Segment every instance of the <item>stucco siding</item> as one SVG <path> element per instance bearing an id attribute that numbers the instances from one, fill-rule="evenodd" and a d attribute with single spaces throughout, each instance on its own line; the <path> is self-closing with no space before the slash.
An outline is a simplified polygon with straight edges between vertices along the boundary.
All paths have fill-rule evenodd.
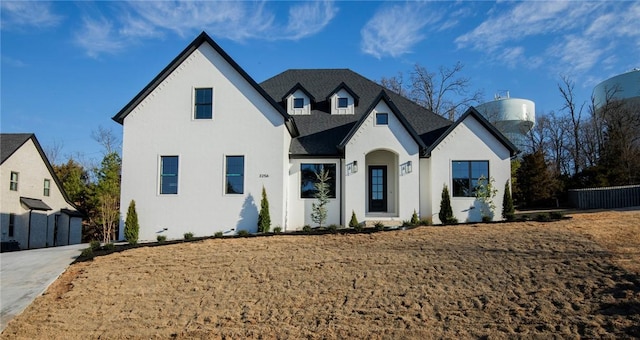
<path id="1" fill-rule="evenodd" d="M 474 118 L 470 115 L 450 133 L 433 151 L 429 160 L 431 172 L 429 182 L 432 209 L 431 213 L 434 223 L 440 223 L 438 216 L 440 207 L 442 188 L 446 184 L 452 196 L 452 161 L 489 161 L 489 176 L 495 180 L 495 188 L 499 190 L 493 200 L 496 207 L 494 214 L 494 220 L 501 220 L 502 200 L 505 182 L 510 179 L 510 151 L 501 143 Z M 472 222 L 481 220 L 480 209 L 478 203 L 474 197 L 452 197 L 451 202 L 454 214 L 459 222 Z"/>
<path id="2" fill-rule="evenodd" d="M 256 231 L 263 184 L 266 189 L 270 204 L 272 225 L 284 225 L 284 211 L 286 183 L 284 174 L 287 166 L 288 133 L 284 125 L 284 118 L 230 65 L 205 43 L 196 50 L 143 101 L 125 118 L 123 126 L 123 157 L 121 202 L 123 222 L 130 201 L 135 199 L 140 225 L 140 240 L 155 240 L 158 235 L 165 235 L 169 238 L 182 238 L 184 233 L 191 232 L 198 236 L 212 235 L 216 232 L 234 233 L 240 230 Z M 244 156 L 244 194 L 225 194 L 225 156 Z M 162 156 L 178 156 L 178 193 L 174 195 L 160 195 L 160 164 Z M 193 119 L 193 92 L 198 87 L 213 87 L 213 119 Z M 121 239 L 125 228 L 121 228 Z"/>

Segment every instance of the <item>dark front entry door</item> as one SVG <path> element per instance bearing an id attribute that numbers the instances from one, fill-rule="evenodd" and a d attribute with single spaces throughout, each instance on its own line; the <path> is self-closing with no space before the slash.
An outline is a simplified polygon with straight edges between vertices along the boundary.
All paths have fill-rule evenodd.
<path id="1" fill-rule="evenodd" d="M 369 211 L 374 212 L 387 212 L 387 166 L 369 166 Z"/>

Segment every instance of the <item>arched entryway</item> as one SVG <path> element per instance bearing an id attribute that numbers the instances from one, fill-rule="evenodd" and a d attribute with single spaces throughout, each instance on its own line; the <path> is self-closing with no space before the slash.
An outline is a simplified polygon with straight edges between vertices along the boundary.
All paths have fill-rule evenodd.
<path id="1" fill-rule="evenodd" d="M 390 217 L 397 216 L 398 189 L 398 154 L 392 151 L 386 150 L 375 150 L 366 154 L 365 162 L 366 170 L 365 201 L 366 207 L 366 215 L 370 217 L 380 216 L 381 217 Z"/>

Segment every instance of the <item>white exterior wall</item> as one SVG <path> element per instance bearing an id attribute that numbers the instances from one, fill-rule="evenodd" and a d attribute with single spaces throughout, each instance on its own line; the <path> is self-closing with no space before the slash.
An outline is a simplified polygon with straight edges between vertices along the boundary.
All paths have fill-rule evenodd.
<path id="1" fill-rule="evenodd" d="M 14 240 L 19 242 L 22 249 L 43 247 L 48 246 L 53 246 L 54 218 L 55 214 L 59 214 L 61 209 L 75 209 L 67 202 L 48 169 L 32 139 L 29 139 L 12 155 L 0 166 L 0 181 L 1 237 L 2 241 L 9 241 Z M 49 211 L 34 211 L 31 217 L 31 243 L 28 239 L 29 231 L 29 210 L 21 204 L 20 197 L 40 199 L 53 209 Z M 18 191 L 10 191 L 10 172 L 18 172 Z M 14 237 L 8 235 L 10 213 L 16 214 L 15 220 Z M 44 196 L 44 179 L 50 179 L 50 196 Z"/>
<path id="2" fill-rule="evenodd" d="M 166 235 L 169 239 L 182 238 L 184 233 L 191 232 L 196 236 L 212 235 L 216 232 L 234 233 L 242 229 L 256 232 L 263 184 L 269 198 L 272 226 L 285 225 L 286 193 L 290 137 L 284 123 L 284 118 L 230 65 L 205 42 L 199 47 L 140 104 L 125 119 L 123 125 L 123 150 L 120 239 L 123 235 L 127 208 L 131 200 L 135 200 L 140 226 L 139 240 L 155 240 L 158 235 Z M 225 159 L 226 155 L 243 155 L 245 164 L 244 173 L 244 193 L 240 195 L 225 195 Z M 159 195 L 160 156 L 179 156 L 178 195 Z M 195 87 L 213 87 L 213 120 L 193 120 L 193 95 Z"/>
<path id="3" fill-rule="evenodd" d="M 311 103 L 309 98 L 305 94 L 302 90 L 297 90 L 291 95 L 287 98 L 287 112 L 291 115 L 311 115 Z M 304 98 L 304 103 L 303 108 L 294 108 L 294 98 Z"/>
<path id="4" fill-rule="evenodd" d="M 354 173 L 345 172 L 344 181 L 344 210 L 345 222 L 350 219 L 352 211 L 355 212 L 359 221 L 378 220 L 384 217 L 402 220 L 410 219 L 414 209 L 419 210 L 419 146 L 403 126 L 384 101 L 380 101 L 376 106 L 346 145 L 344 162 L 347 167 L 357 161 L 358 171 Z M 386 165 L 388 184 L 387 191 L 388 203 L 388 214 L 377 213 L 371 215 L 368 211 L 368 165 Z M 375 126 L 375 116 L 376 112 L 388 113 L 388 125 Z M 400 166 L 408 161 L 412 161 L 412 170 L 409 174 L 400 172 Z M 386 151 L 388 163 L 384 164 L 384 153 L 371 153 L 375 151 Z"/>
<path id="5" fill-rule="evenodd" d="M 472 116 L 468 116 L 465 120 L 454 129 L 432 152 L 430 159 L 422 162 L 429 168 L 423 176 L 429 180 L 428 188 L 421 191 L 426 195 L 430 189 L 430 200 L 421 202 L 425 212 L 429 212 L 428 205 L 432 206 L 430 213 L 435 224 L 441 223 L 438 217 L 440 207 L 442 188 L 446 184 L 452 196 L 452 161 L 456 160 L 469 161 L 489 161 L 489 176 L 495 179 L 495 187 L 498 191 L 494 200 L 495 205 L 494 220 L 501 220 L 503 194 L 505 182 L 510 179 L 510 151 L 494 137 Z M 480 209 L 474 197 L 451 197 L 451 203 L 455 217 L 461 222 L 473 222 L 481 220 Z"/>
<path id="6" fill-rule="evenodd" d="M 304 225 L 316 226 L 316 223 L 312 221 L 311 216 L 313 203 L 317 202 L 317 199 L 309 198 L 301 198 L 301 176 L 300 165 L 304 163 L 318 164 L 323 163 L 336 165 L 336 198 L 329 199 L 327 206 L 327 220 L 324 225 L 340 224 L 340 200 L 342 193 L 342 188 L 341 184 L 343 176 L 341 159 L 325 158 L 312 158 L 308 159 L 291 159 L 288 174 L 289 189 L 287 226 L 285 230 L 301 230 Z"/>
<path id="7" fill-rule="evenodd" d="M 354 114 L 354 110 L 355 106 L 354 98 L 350 95 L 348 91 L 341 89 L 331 96 L 331 114 Z M 348 98 L 348 103 L 346 108 L 338 108 L 338 98 L 344 98 Z"/>

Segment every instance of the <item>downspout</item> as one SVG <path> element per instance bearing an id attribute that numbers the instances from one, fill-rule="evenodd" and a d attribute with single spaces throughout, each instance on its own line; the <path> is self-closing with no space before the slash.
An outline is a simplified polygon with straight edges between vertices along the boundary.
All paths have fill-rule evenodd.
<path id="1" fill-rule="evenodd" d="M 31 210 L 29 211 L 28 220 L 28 234 L 27 245 L 27 249 L 30 249 L 30 241 L 31 223 L 31 215 L 33 210 Z"/>
<path id="2" fill-rule="evenodd" d="M 68 216 L 68 240 L 67 245 L 70 245 L 70 234 L 71 228 L 70 230 L 71 224 L 71 216 Z"/>
<path id="3" fill-rule="evenodd" d="M 344 170 L 344 159 L 340 158 L 340 175 L 341 173 L 340 180 L 340 202 L 339 206 L 340 220 L 340 225 L 345 226 L 344 223 L 345 220 L 343 215 L 344 193 L 344 181 L 345 177 Z"/>

